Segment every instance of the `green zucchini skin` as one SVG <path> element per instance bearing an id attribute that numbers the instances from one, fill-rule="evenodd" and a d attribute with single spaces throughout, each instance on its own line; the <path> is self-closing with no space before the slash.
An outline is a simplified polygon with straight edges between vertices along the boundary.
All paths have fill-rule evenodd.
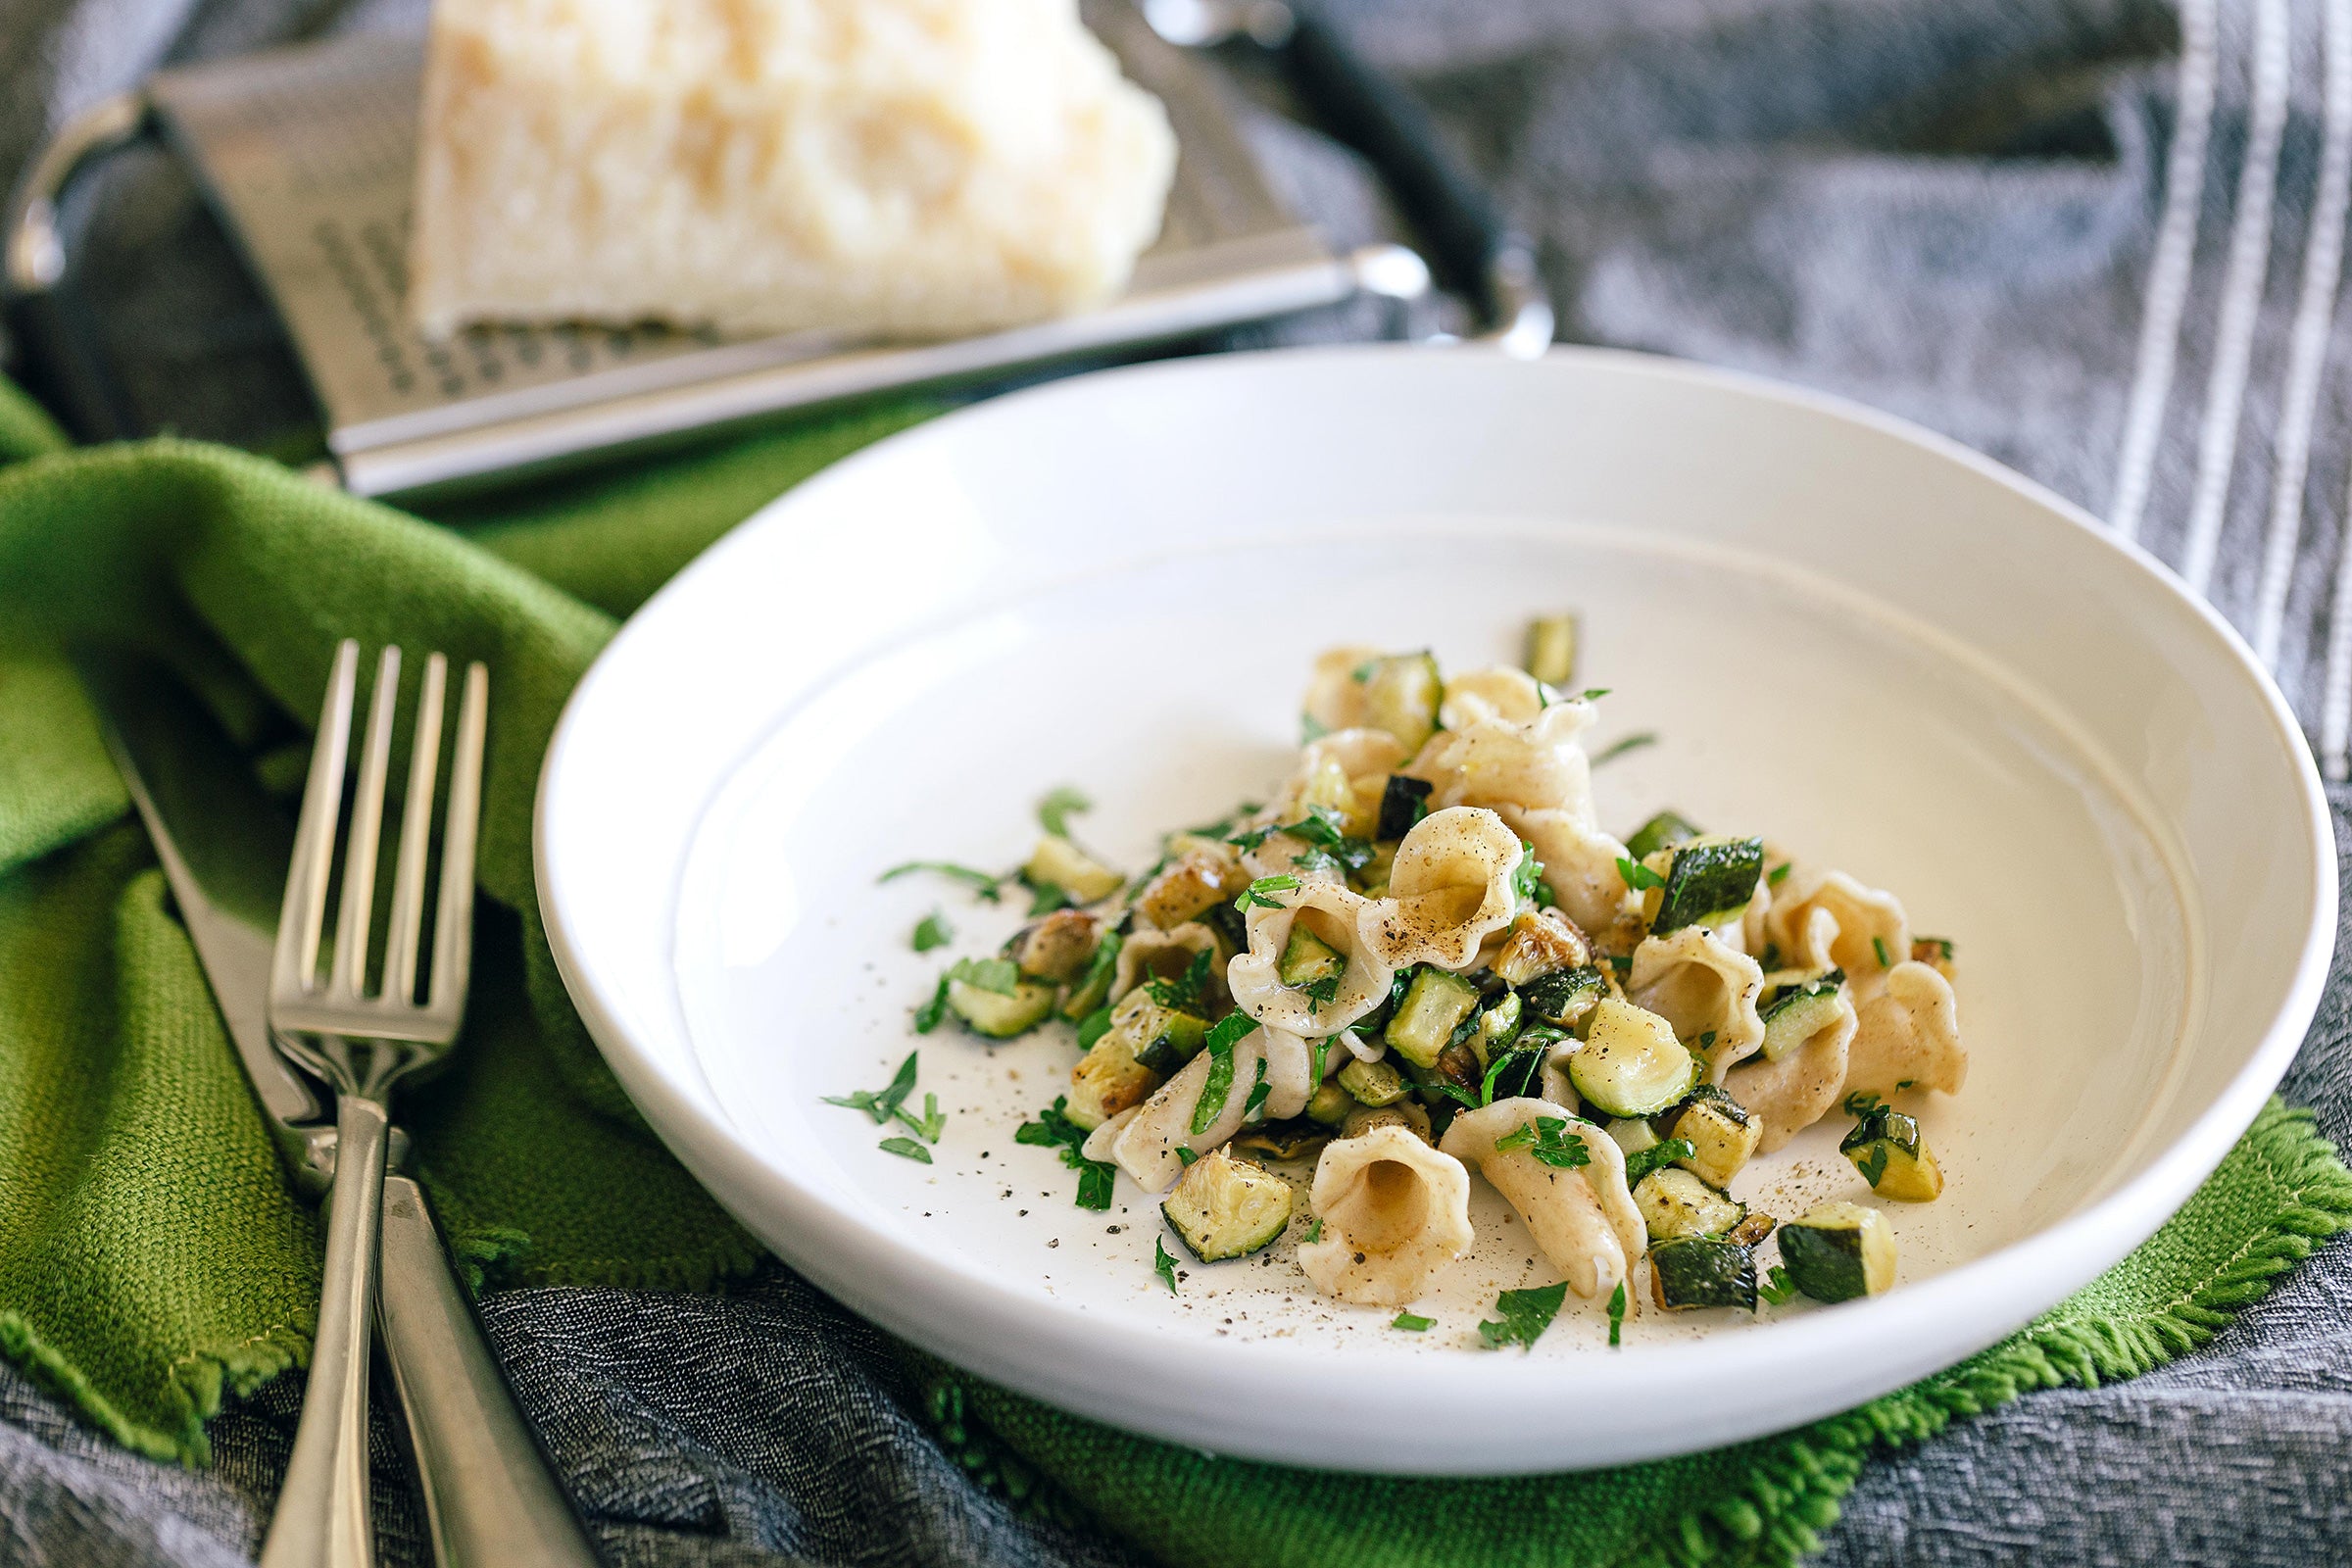
<path id="1" fill-rule="evenodd" d="M 1750 902 L 1763 871 L 1764 848 L 1760 838 L 1705 837 L 1690 840 L 1676 846 L 1651 932 L 1661 935 L 1691 925 L 1713 925 L 1729 919 Z"/>
<path id="2" fill-rule="evenodd" d="M 1660 1136 L 1684 1138 L 1693 1144 L 1694 1155 L 1678 1162 L 1716 1189 L 1726 1188 L 1760 1145 L 1763 1129 L 1761 1122 L 1719 1086 L 1701 1085 L 1680 1105 L 1657 1118 Z"/>
<path id="3" fill-rule="evenodd" d="M 1455 1032 L 1476 1010 L 1482 999 L 1476 987 L 1463 978 L 1427 964 L 1417 968 L 1385 1032 L 1390 1048 L 1406 1060 L 1424 1068 L 1433 1067 Z"/>
<path id="4" fill-rule="evenodd" d="M 1688 1237 L 1721 1237 L 1745 1221 L 1747 1206 L 1709 1186 L 1695 1174 L 1677 1166 L 1651 1172 L 1634 1187 L 1632 1195 L 1653 1244 Z"/>
<path id="5" fill-rule="evenodd" d="M 1638 861 L 1658 851 L 1699 836 L 1701 830 L 1674 810 L 1661 811 L 1642 824 L 1626 843 L 1629 856 Z"/>
<path id="6" fill-rule="evenodd" d="M 1515 1098 L 1542 1098 L 1542 1068 L 1548 1051 L 1547 1045 L 1522 1046 L 1515 1045 L 1489 1064 L 1494 1086 L 1493 1099 L 1496 1101 Z M 1497 1070 L 1495 1061 L 1502 1063 Z"/>
<path id="7" fill-rule="evenodd" d="M 1649 1252 L 1654 1300 L 1661 1309 L 1673 1311 L 1722 1307 L 1755 1310 L 1757 1280 L 1752 1253 L 1745 1248 L 1700 1235 L 1676 1238 L 1654 1244 Z"/>
<path id="8" fill-rule="evenodd" d="M 1393 773 L 1387 779 L 1378 813 L 1376 837 L 1382 840 L 1401 839 L 1426 812 L 1426 802 L 1435 787 L 1428 781 Z"/>
<path id="9" fill-rule="evenodd" d="M 1295 922 L 1277 966 L 1277 975 L 1283 986 L 1295 988 L 1325 980 L 1337 981 L 1346 973 L 1347 956 L 1319 939 L 1301 923 Z"/>
<path id="10" fill-rule="evenodd" d="M 1845 978 L 1842 970 L 1833 969 L 1816 980 L 1784 988 L 1758 1010 L 1766 1029 L 1760 1050 L 1766 1060 L 1779 1061 L 1830 1024 L 1838 1009 L 1838 995 Z"/>
<path id="11" fill-rule="evenodd" d="M 1519 993 L 1528 1014 L 1558 1027 L 1572 1027 L 1583 1020 L 1607 993 L 1607 984 L 1598 966 L 1588 966 L 1544 974 L 1520 987 Z"/>
<path id="12" fill-rule="evenodd" d="M 1882 1294 L 1892 1286 L 1896 1269 L 1896 1249 L 1890 1226 L 1879 1211 L 1847 1201 L 1823 1205 L 1779 1228 L 1782 1258 L 1793 1285 L 1808 1298 L 1832 1303 Z"/>
<path id="13" fill-rule="evenodd" d="M 1289 1183 L 1250 1161 L 1236 1159 L 1219 1148 L 1190 1165 L 1161 1205 L 1162 1214 L 1195 1257 L 1207 1264 L 1252 1253 L 1275 1241 L 1288 1226 L 1296 1197 Z"/>

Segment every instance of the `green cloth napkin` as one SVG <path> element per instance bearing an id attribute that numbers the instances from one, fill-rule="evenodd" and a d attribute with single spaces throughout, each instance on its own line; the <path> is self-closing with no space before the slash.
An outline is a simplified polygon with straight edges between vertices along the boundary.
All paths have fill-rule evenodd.
<path id="1" fill-rule="evenodd" d="M 333 642 L 343 634 L 485 660 L 494 671 L 475 991 L 465 1043 L 450 1073 L 402 1102 L 421 1171 L 460 1249 L 501 1282 L 711 1287 L 753 1266 L 759 1250 L 663 1153 L 607 1075 L 555 978 L 533 904 L 528 833 L 539 760 L 563 700 L 616 622 L 712 538 L 811 470 L 929 412 L 913 405 L 822 418 L 612 476 L 539 487 L 525 501 L 448 511 L 437 525 L 318 488 L 250 456 L 172 440 L 73 452 L 29 405 L 0 383 L 0 1348 L 124 1444 L 156 1457 L 202 1462 L 206 1416 L 307 1355 L 318 1276 L 316 1215 L 288 1193 L 147 849 L 58 648 L 70 636 L 119 637 L 167 657 L 271 777 L 293 788 Z M 2013 1340 L 1930 1382 L 1800 1432 L 1680 1460 L 1579 1476 L 1399 1484 L 1207 1458 L 1078 1421 L 904 1351 L 941 1439 L 981 1478 L 1040 1507 L 1076 1509 L 1172 1563 L 1786 1562 L 1809 1546 L 1873 1446 L 1912 1441 L 2025 1389 L 2132 1375 L 2193 1346 L 2352 1215 L 2352 1180 L 2304 1117 L 2273 1105 L 2195 1200 L 2125 1265 Z"/>

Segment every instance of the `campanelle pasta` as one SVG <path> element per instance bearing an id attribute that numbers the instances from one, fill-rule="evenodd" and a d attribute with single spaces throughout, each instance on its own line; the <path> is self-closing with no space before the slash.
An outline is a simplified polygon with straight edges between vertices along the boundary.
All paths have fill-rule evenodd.
<path id="1" fill-rule="evenodd" d="M 1472 1196 L 1484 1185 L 1513 1211 L 1559 1283 L 1507 1292 L 1479 1331 L 1487 1343 L 1527 1343 L 1568 1292 L 1606 1306 L 1613 1326 L 1642 1298 L 1661 1310 L 1757 1306 L 1795 1292 L 1829 1302 L 1885 1290 L 1895 1272 L 1893 1234 L 1879 1207 L 1843 1200 L 1776 1218 L 1737 1194 L 1766 1189 L 1746 1168 L 1843 1108 L 1850 1193 L 1895 1201 L 1932 1201 L 1943 1178 L 1915 1110 L 1966 1081 L 1952 943 L 1914 935 L 1900 900 L 1837 868 L 1801 864 L 1761 838 L 1709 833 L 1665 810 L 1619 839 L 1600 823 L 1586 746 L 1603 692 L 1565 697 L 1531 670 L 1492 665 L 1447 680 L 1431 655 L 1348 647 L 1316 660 L 1304 699 L 1301 755 L 1265 803 L 1165 838 L 1159 861 L 1131 880 L 1079 847 L 1067 834 L 1070 792 L 1056 791 L 1048 835 L 1021 873 L 1041 912 L 997 957 L 956 960 L 924 1011 L 995 1041 L 1059 1018 L 1077 1026 L 1080 1048 L 1065 1093 L 1019 1140 L 1055 1145 L 1081 1173 L 1080 1203 L 1108 1208 L 1120 1180 L 1156 1199 L 1177 1240 L 1203 1265 L 1286 1245 L 1313 1288 L 1343 1301 L 1389 1308 L 1421 1301 L 1480 1242 Z M 1555 664 L 1574 635 L 1544 622 L 1532 647 Z M 994 897 L 1004 879 L 946 867 Z M 1154 1250 L 1167 1288 L 1179 1285 L 1163 1241 Z M 1759 1250 L 1777 1234 L 1780 1264 L 1760 1271 Z M 1435 1321 L 1406 1312 L 1393 1326 L 1417 1332 Z"/>

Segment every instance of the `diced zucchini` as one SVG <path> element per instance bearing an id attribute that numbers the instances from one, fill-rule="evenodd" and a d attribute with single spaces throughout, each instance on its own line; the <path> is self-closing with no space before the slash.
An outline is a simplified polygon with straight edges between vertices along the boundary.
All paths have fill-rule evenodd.
<path id="1" fill-rule="evenodd" d="M 1778 1223 L 1774 1217 L 1761 1211 L 1751 1211 L 1723 1235 L 1724 1240 L 1752 1250 L 1772 1234 Z"/>
<path id="2" fill-rule="evenodd" d="M 1108 896 L 1123 886 L 1126 878 L 1084 854 L 1069 839 L 1056 835 L 1042 836 L 1023 871 L 1030 883 L 1051 885 L 1064 890 L 1075 903 L 1088 904 Z"/>
<path id="3" fill-rule="evenodd" d="M 1638 1153 L 1654 1147 L 1661 1141 L 1649 1122 L 1641 1118 L 1612 1119 L 1604 1129 L 1626 1154 Z"/>
<path id="4" fill-rule="evenodd" d="M 1426 802 L 1434 787 L 1429 781 L 1392 773 L 1386 781 L 1378 811 L 1376 838 L 1384 840 L 1400 839 L 1427 811 Z"/>
<path id="5" fill-rule="evenodd" d="M 1120 1111 L 1142 1102 L 1159 1087 L 1161 1077 L 1137 1061 L 1124 1040 L 1105 1035 L 1074 1066 L 1064 1111 L 1075 1125 L 1090 1131 Z"/>
<path id="6" fill-rule="evenodd" d="M 1085 970 L 1098 945 L 1103 922 L 1098 915 L 1075 909 L 1058 909 L 1022 929 L 1004 950 L 1024 975 L 1058 982 L 1074 981 Z"/>
<path id="7" fill-rule="evenodd" d="M 1432 1067 L 1453 1034 L 1480 1004 L 1480 993 L 1469 981 L 1430 965 L 1420 965 L 1387 1027 L 1386 1037 L 1392 1051 L 1422 1067 Z"/>
<path id="8" fill-rule="evenodd" d="M 1331 1138 L 1333 1129 L 1302 1116 L 1250 1128 L 1236 1136 L 1231 1147 L 1237 1151 L 1261 1153 L 1272 1159 L 1287 1161 L 1300 1159 L 1316 1152 Z"/>
<path id="9" fill-rule="evenodd" d="M 1781 1253 L 1792 1283 L 1806 1296 L 1827 1303 L 1886 1293 L 1894 1283 L 1897 1266 L 1897 1249 L 1890 1225 L 1881 1212 L 1862 1204 L 1842 1200 L 1822 1205 L 1780 1228 Z"/>
<path id="10" fill-rule="evenodd" d="M 1581 932 L 1556 910 L 1524 910 L 1514 919 L 1509 934 L 1492 965 L 1494 973 L 1506 984 L 1519 988 L 1552 972 L 1588 967 L 1592 962 L 1591 947 Z"/>
<path id="11" fill-rule="evenodd" d="M 1608 993 L 1607 983 L 1598 966 L 1588 966 L 1545 973 L 1526 983 L 1520 990 L 1526 1005 L 1535 1017 L 1563 1028 L 1577 1028 Z"/>
<path id="12" fill-rule="evenodd" d="M 1701 1085 L 1711 1092 L 1692 1096 L 1663 1130 L 1666 1136 L 1688 1140 L 1693 1147 L 1694 1154 L 1677 1162 L 1712 1186 L 1725 1189 L 1761 1143 L 1763 1122 L 1719 1089 Z"/>
<path id="13" fill-rule="evenodd" d="M 1466 1043 L 1478 1059 L 1482 1072 L 1494 1056 L 1506 1048 L 1518 1032 L 1524 1005 L 1518 994 L 1507 992 L 1481 1013 Z"/>
<path id="14" fill-rule="evenodd" d="M 1653 1172 L 1635 1185 L 1632 1196 L 1652 1240 L 1693 1236 L 1721 1236 L 1741 1224 L 1746 1215 L 1745 1206 L 1684 1169 L 1670 1167 Z"/>
<path id="15" fill-rule="evenodd" d="M 1628 854 L 1637 861 L 1660 850 L 1698 837 L 1700 830 L 1677 812 L 1669 809 L 1661 811 L 1641 826 L 1626 843 Z"/>
<path id="16" fill-rule="evenodd" d="M 1336 983 L 1346 974 L 1347 956 L 1321 940 L 1301 920 L 1294 920 L 1288 940 L 1278 961 L 1277 975 L 1284 986 L 1298 989 L 1322 982 Z"/>
<path id="17" fill-rule="evenodd" d="M 1408 1092 L 1408 1086 L 1396 1067 L 1387 1060 L 1367 1061 L 1353 1058 L 1341 1068 L 1336 1081 L 1354 1101 L 1364 1105 L 1376 1107 L 1391 1105 L 1404 1099 Z"/>
<path id="18" fill-rule="evenodd" d="M 1676 846 L 1652 928 L 1653 934 L 1665 934 L 1687 926 L 1719 924 L 1732 918 L 1750 902 L 1762 873 L 1764 854 L 1762 839 L 1714 836 L 1690 839 Z"/>
<path id="19" fill-rule="evenodd" d="M 1184 853 L 1147 881 L 1135 898 L 1135 915 L 1143 924 L 1164 930 L 1194 919 L 1224 900 L 1232 862 L 1203 848 Z"/>
<path id="20" fill-rule="evenodd" d="M 1175 1074 L 1202 1046 L 1208 1026 L 1205 1020 L 1155 1002 L 1146 987 L 1137 987 L 1113 1008 L 1109 1031 L 1093 1049 L 1114 1042 L 1143 1066 L 1164 1077 Z"/>
<path id="21" fill-rule="evenodd" d="M 1903 1201 L 1930 1202 L 1939 1196 L 1944 1182 L 1938 1164 L 1915 1118 L 1882 1103 L 1865 1110 L 1854 1128 L 1838 1146 L 1879 1196 Z"/>
<path id="22" fill-rule="evenodd" d="M 1027 980 L 1017 982 L 1010 993 L 1001 993 L 960 981 L 949 982 L 948 1006 L 973 1032 L 993 1039 L 1007 1039 L 1021 1034 L 1041 1023 L 1053 1010 L 1057 988 L 1043 981 Z"/>
<path id="23" fill-rule="evenodd" d="M 1359 1102 L 1341 1082 L 1335 1079 L 1318 1085 L 1308 1101 L 1304 1114 L 1316 1122 L 1329 1126 L 1337 1126 Z M 1400 1097 L 1403 1091 L 1400 1080 L 1396 1091 Z"/>
<path id="24" fill-rule="evenodd" d="M 1289 1183 L 1250 1161 L 1236 1159 L 1219 1148 L 1190 1165 L 1161 1205 L 1163 1215 L 1198 1260 L 1206 1263 L 1242 1256 L 1265 1247 L 1282 1234 L 1291 1217 L 1295 1195 Z"/>
<path id="25" fill-rule="evenodd" d="M 1392 734 L 1409 756 L 1417 752 L 1437 728 L 1444 688 L 1437 662 L 1427 651 L 1373 660 L 1363 684 L 1368 725 Z"/>
<path id="26" fill-rule="evenodd" d="M 1661 1309 L 1678 1310 L 1718 1307 L 1736 1307 L 1751 1311 L 1755 1308 L 1757 1283 L 1753 1257 L 1747 1249 L 1728 1242 L 1702 1237 L 1682 1237 L 1658 1244 L 1649 1252 L 1654 1300 Z"/>
<path id="27" fill-rule="evenodd" d="M 1525 669 L 1538 681 L 1550 686 L 1564 688 L 1573 681 L 1577 659 L 1578 623 L 1573 614 L 1535 617 L 1528 629 Z"/>
<path id="28" fill-rule="evenodd" d="M 1767 1060 L 1778 1061 L 1830 1025 L 1839 1009 L 1838 994 L 1844 979 L 1842 971 L 1834 969 L 1816 980 L 1785 988 L 1759 1010 L 1766 1028 L 1760 1050 Z"/>
<path id="29" fill-rule="evenodd" d="M 1609 998 L 1597 1003 L 1586 1043 L 1569 1057 L 1569 1078 L 1581 1097 L 1610 1117 L 1651 1116 L 1688 1095 L 1696 1069 L 1690 1052 L 1679 1043 L 1668 1020 L 1621 1000 Z"/>

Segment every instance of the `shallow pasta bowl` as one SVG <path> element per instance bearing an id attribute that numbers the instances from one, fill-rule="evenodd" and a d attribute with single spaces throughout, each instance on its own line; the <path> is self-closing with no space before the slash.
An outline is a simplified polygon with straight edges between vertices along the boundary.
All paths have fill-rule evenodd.
<path id="1" fill-rule="evenodd" d="M 540 895 L 564 978 L 620 1082 L 672 1151 L 754 1234 L 855 1310 L 974 1372 L 1080 1413 L 1178 1443 L 1298 1464 L 1418 1473 L 1504 1472 L 1623 1462 L 1744 1439 L 1850 1406 L 1981 1349 L 2087 1281 L 2155 1230 L 2218 1163 L 2282 1073 L 2316 1006 L 2333 929 L 2333 856 L 2321 788 L 2291 715 L 2234 635 L 2167 574 L 2070 505 L 1985 460 L 1883 415 L 1748 378 L 1635 356 L 1564 349 L 1536 364 L 1456 352 L 1374 348 L 1184 361 L 1087 376 L 990 402 L 883 442 L 793 491 L 707 553 L 626 625 L 572 697 L 545 765 L 537 825 Z M 1479 1247 L 1416 1311 L 1436 1325 L 1418 1336 L 1314 1295 L 1291 1259 L 1299 1229 L 1257 1258 L 1155 1276 L 1156 1206 L 1122 1179 L 1108 1212 L 1079 1210 L 1056 1153 L 1012 1136 L 1063 1084 L 1076 1049 L 1061 1029 L 1002 1045 L 907 1025 L 946 958 L 987 951 L 1019 921 L 942 883 L 877 874 L 918 857 L 1008 866 L 1029 853 L 1037 797 L 1068 783 L 1100 803 L 1076 830 L 1103 858 L 1139 869 L 1163 829 L 1211 819 L 1286 772 L 1307 660 L 1334 643 L 1435 648 L 1452 668 L 1512 658 L 1527 615 L 1572 609 L 1585 618 L 1580 683 L 1607 687 L 1597 740 L 1657 734 L 1596 774 L 1604 820 L 1621 833 L 1665 805 L 1711 828 L 1755 833 L 1901 895 L 1915 928 L 1956 941 L 1970 1082 L 1923 1112 L 1950 1181 L 1936 1204 L 1888 1206 L 1903 1250 L 1899 1287 L 1861 1303 L 1634 1318 L 1614 1350 L 1597 1306 L 1565 1310 L 1531 1352 L 1480 1348 L 1496 1291 L 1554 1278 L 1482 1196 Z M 928 1165 L 882 1151 L 872 1122 L 819 1099 L 882 1086 L 912 1048 L 947 1122 Z M 1839 1117 L 1745 1171 L 1736 1191 L 1785 1218 L 1818 1196 L 1868 1197 L 1835 1148 Z M 916 956 L 907 934 L 934 907 L 958 928 L 953 948 Z"/>

